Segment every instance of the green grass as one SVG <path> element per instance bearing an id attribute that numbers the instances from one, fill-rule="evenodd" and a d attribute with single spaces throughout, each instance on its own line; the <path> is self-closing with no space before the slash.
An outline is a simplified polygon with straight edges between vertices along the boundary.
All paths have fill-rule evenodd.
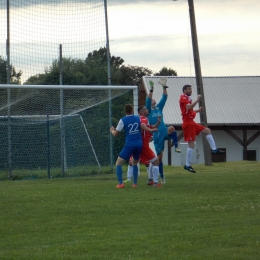
<path id="1" fill-rule="evenodd" d="M 109 166 L 99 168 L 98 166 L 91 166 L 87 165 L 89 166 L 80 166 L 68 167 L 66 172 L 65 173 L 65 177 L 84 177 L 90 175 L 94 175 L 100 173 L 104 174 L 111 173 L 111 170 Z M 43 169 L 37 168 L 39 169 L 12 169 L 12 179 L 15 180 L 25 180 L 42 179 L 46 179 L 48 178 L 48 174 L 47 169 Z M 54 167 L 50 167 L 50 178 L 61 178 L 62 176 L 61 168 Z M 4 170 L 6 171 L 0 171 L 0 181 L 9 179 L 8 173 L 8 169 Z"/>
<path id="2" fill-rule="evenodd" d="M 71 178 L 46 180 L 0 181 L 0 259 L 76 259 L 125 259 L 139 260 L 144 259 L 254 259 L 260 259 L 260 163 L 252 162 L 240 162 L 236 163 L 221 163 L 208 167 L 201 165 L 196 166 L 197 174 L 192 174 L 179 167 L 165 167 L 166 177 L 166 184 L 161 188 L 154 188 L 146 185 L 146 173 L 143 167 L 137 189 L 133 189 L 129 183 L 124 189 L 115 189 L 117 182 L 114 174 L 96 175 L 82 178 Z"/>

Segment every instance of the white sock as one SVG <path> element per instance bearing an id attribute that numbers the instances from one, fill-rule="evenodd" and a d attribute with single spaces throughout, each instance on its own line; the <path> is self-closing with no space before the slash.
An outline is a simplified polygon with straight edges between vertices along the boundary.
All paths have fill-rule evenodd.
<path id="1" fill-rule="evenodd" d="M 148 179 L 149 177 L 149 171 L 150 165 L 148 166 L 146 166 L 147 173 L 148 175 Z"/>
<path id="2" fill-rule="evenodd" d="M 128 165 L 127 178 L 128 181 L 131 181 L 133 174 L 133 166 Z"/>
<path id="3" fill-rule="evenodd" d="M 187 150 L 186 159 L 186 166 L 190 166 L 191 164 L 193 149 L 192 148 L 188 148 Z"/>
<path id="4" fill-rule="evenodd" d="M 153 164 L 151 163 L 150 162 L 149 169 L 148 179 L 153 179 Z"/>
<path id="5" fill-rule="evenodd" d="M 152 169 L 153 175 L 153 179 L 154 183 L 158 183 L 159 169 L 159 167 L 157 166 L 153 166 Z"/>
<path id="6" fill-rule="evenodd" d="M 209 143 L 212 150 L 216 150 L 217 149 L 215 143 L 215 142 L 212 135 L 210 134 L 208 135 L 206 135 L 206 137 Z"/>

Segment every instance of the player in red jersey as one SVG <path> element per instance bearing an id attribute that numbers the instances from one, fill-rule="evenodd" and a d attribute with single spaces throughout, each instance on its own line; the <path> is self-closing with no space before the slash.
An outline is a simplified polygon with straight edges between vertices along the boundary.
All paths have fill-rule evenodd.
<path id="1" fill-rule="evenodd" d="M 151 132 L 145 130 L 143 131 L 142 132 L 142 138 L 143 144 L 140 156 L 140 162 L 144 164 L 145 164 L 148 169 L 148 180 L 147 185 L 152 185 L 156 187 L 160 187 L 162 185 L 158 183 L 159 169 L 159 161 L 157 157 L 150 147 L 149 144 L 152 136 Z M 146 116 L 148 115 L 148 110 L 145 106 L 141 106 L 138 108 L 138 112 L 140 116 L 140 123 L 144 125 L 151 129 L 157 128 L 160 123 L 160 117 L 158 117 L 158 122 L 154 125 L 152 126 L 150 125 Z M 130 161 L 128 169 L 128 181 L 130 181 L 131 175 L 131 161 Z"/>
<path id="2" fill-rule="evenodd" d="M 183 85 L 183 94 L 181 95 L 179 100 L 182 117 L 183 122 L 182 126 L 184 137 L 185 142 L 188 142 L 188 147 L 186 157 L 186 164 L 184 165 L 184 169 L 189 171 L 195 173 L 195 170 L 191 166 L 191 162 L 193 150 L 195 145 L 194 143 L 196 139 L 196 135 L 202 133 L 206 134 L 207 141 L 209 142 L 213 154 L 221 154 L 225 152 L 216 148 L 215 142 L 210 129 L 202 125 L 195 122 L 194 119 L 197 113 L 203 112 L 203 107 L 201 107 L 197 110 L 193 109 L 200 100 L 202 95 L 198 95 L 196 100 L 193 103 L 191 97 L 192 91 L 192 85 Z"/>

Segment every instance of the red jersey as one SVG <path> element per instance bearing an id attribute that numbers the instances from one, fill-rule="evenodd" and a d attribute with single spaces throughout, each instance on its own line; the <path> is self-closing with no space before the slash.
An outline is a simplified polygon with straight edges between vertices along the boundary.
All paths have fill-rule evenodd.
<path id="1" fill-rule="evenodd" d="M 187 109 L 186 106 L 188 104 L 192 104 L 192 98 L 184 94 L 182 94 L 179 101 L 182 117 L 183 122 L 189 121 L 193 121 L 196 115 L 196 111 L 195 113 L 192 107 L 192 109 Z"/>
<path id="2" fill-rule="evenodd" d="M 152 136 L 151 132 L 144 130 L 143 129 L 142 134 L 143 146 L 149 146 L 149 143 Z M 148 119 L 144 116 L 140 116 L 140 118 L 141 124 L 145 124 L 147 127 L 152 129 L 152 128 L 149 124 L 149 123 Z"/>

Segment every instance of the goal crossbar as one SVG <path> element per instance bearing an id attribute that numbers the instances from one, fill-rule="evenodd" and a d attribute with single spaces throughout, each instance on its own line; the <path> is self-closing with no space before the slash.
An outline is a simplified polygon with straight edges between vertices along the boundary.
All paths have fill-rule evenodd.
<path id="1" fill-rule="evenodd" d="M 0 84 L 0 88 L 4 88 L 6 89 L 10 88 L 23 89 L 64 89 L 79 89 L 77 90 L 84 89 L 90 89 L 95 90 L 99 89 L 110 90 L 115 90 L 119 89 L 124 90 L 137 90 L 138 87 L 133 85 L 129 86 L 125 86 L 107 85 L 27 85 L 9 84 Z"/>

